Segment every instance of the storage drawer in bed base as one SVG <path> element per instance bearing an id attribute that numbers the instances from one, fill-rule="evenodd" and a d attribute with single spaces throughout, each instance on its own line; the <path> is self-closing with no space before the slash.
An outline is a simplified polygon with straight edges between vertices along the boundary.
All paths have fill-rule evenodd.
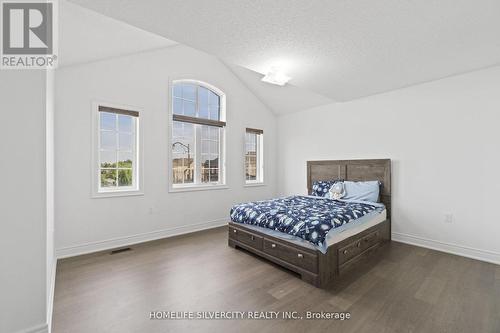
<path id="1" fill-rule="evenodd" d="M 332 281 L 345 271 L 370 254 L 384 242 L 390 239 L 390 220 L 385 221 L 337 243 L 330 246 L 326 254 L 321 253 L 320 251 L 302 247 L 294 243 L 265 234 L 230 221 L 228 243 L 233 248 L 240 247 L 278 264 L 299 274 L 303 280 L 318 287 L 324 288 L 330 285 Z"/>

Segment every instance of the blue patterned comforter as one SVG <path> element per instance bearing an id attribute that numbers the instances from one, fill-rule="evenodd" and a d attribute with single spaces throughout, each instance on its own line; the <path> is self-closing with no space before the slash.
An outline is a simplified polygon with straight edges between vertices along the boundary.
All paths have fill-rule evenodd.
<path id="1" fill-rule="evenodd" d="M 230 214 L 231 220 L 235 222 L 253 225 L 278 231 L 301 238 L 317 246 L 323 246 L 326 236 L 330 230 L 340 227 L 348 223 L 364 216 L 380 208 L 380 204 L 373 204 L 357 202 L 338 201 L 329 199 L 301 196 L 292 196 L 288 197 L 262 201 L 239 204 L 232 207 Z"/>

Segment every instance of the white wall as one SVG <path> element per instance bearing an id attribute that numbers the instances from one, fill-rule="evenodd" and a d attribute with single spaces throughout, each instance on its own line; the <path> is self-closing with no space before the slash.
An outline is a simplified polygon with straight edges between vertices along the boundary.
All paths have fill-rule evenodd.
<path id="1" fill-rule="evenodd" d="M 0 197 L 0 332 L 10 333 L 32 329 L 34 333 L 46 331 L 47 300 L 46 217 L 46 161 L 45 157 L 46 147 L 46 76 L 43 71 L 33 70 L 1 70 L 0 75 L 0 109 L 3 117 L 0 123 L 0 172 L 3 176 Z"/>
<path id="2" fill-rule="evenodd" d="M 46 108 L 45 112 L 46 116 L 45 130 L 46 140 L 45 150 L 46 168 L 46 184 L 45 188 L 46 192 L 46 255 L 47 268 L 46 270 L 47 306 L 47 320 L 50 328 L 52 316 L 52 309 L 55 284 L 56 265 L 57 261 L 55 257 L 54 237 L 55 233 L 54 227 L 55 219 L 55 214 L 54 189 L 55 185 L 54 181 L 55 177 L 54 170 L 54 138 L 55 94 L 55 74 L 53 70 L 48 70 L 46 74 Z"/>
<path id="3" fill-rule="evenodd" d="M 500 199 L 500 182 L 498 178 L 500 132 L 498 128 L 500 121 L 500 66 L 345 103 L 333 104 L 304 111 L 279 118 L 279 153 L 280 168 L 279 191 L 283 194 L 306 193 L 306 161 L 321 159 L 346 159 L 389 158 L 393 160 L 393 235 L 396 239 L 500 263 L 500 226 L 497 207 Z M 444 213 L 451 213 L 455 216 L 452 224 L 444 223 Z"/>
<path id="4" fill-rule="evenodd" d="M 216 58 L 184 46 L 175 46 L 163 50 L 144 53 L 58 69 L 56 75 L 56 204 L 56 247 L 59 256 L 66 256 L 135 242 L 217 225 L 227 222 L 230 206 L 237 202 L 274 197 L 276 193 L 276 117 L 240 83 L 235 76 Z M 180 78 L 200 79 L 219 88 L 227 94 L 227 128 L 226 132 L 227 152 L 227 183 L 230 189 L 176 193 L 168 193 L 168 177 L 170 170 L 168 158 L 168 110 L 169 106 L 168 89 L 170 80 Z M 141 115 L 143 130 L 144 162 L 144 196 L 92 199 L 91 194 L 91 105 L 94 100 L 139 107 L 144 110 Z M 245 127 L 263 128 L 265 136 L 265 178 L 267 185 L 262 187 L 244 187 L 243 141 Z"/>

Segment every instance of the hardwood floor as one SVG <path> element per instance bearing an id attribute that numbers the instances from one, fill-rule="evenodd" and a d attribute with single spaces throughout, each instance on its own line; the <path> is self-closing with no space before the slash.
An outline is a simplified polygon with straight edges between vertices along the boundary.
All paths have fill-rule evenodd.
<path id="1" fill-rule="evenodd" d="M 241 250 L 236 250 L 227 246 L 227 232 L 224 227 L 208 231 L 134 246 L 131 251 L 116 254 L 102 253 L 63 260 L 58 263 L 55 291 L 53 333 L 106 332 L 288 332 L 371 332 L 500 332 L 500 266 L 393 242 L 382 247 L 365 262 L 344 275 L 331 290 L 318 289 L 302 281 L 290 272 Z M 320 320 L 150 320 L 150 311 L 296 311 L 301 314 L 310 311 L 349 312 L 352 319 L 344 321 Z"/>

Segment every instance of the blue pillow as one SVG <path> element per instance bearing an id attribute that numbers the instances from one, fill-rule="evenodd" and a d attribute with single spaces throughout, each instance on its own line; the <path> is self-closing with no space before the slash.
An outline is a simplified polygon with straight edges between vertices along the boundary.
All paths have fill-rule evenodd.
<path id="1" fill-rule="evenodd" d="M 326 181 L 314 181 L 313 183 L 311 196 L 315 196 L 323 197 L 327 196 L 332 185 L 340 181 L 341 180 L 328 180 Z"/>
<path id="2" fill-rule="evenodd" d="M 368 181 L 358 182 L 348 181 L 344 181 L 345 196 L 341 199 L 346 200 L 353 200 L 374 202 L 378 202 L 380 187 L 380 181 Z"/>

